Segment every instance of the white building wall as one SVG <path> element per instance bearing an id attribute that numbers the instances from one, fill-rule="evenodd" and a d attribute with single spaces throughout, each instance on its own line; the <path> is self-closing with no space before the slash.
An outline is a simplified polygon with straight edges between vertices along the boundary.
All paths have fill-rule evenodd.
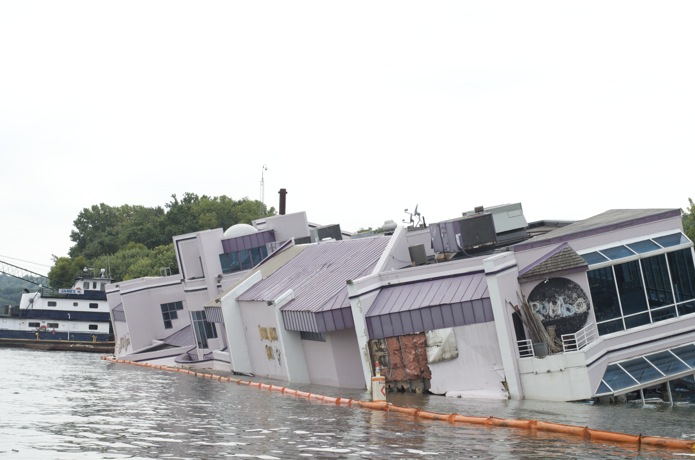
<path id="1" fill-rule="evenodd" d="M 132 352 L 132 346 L 130 340 L 130 336 L 128 328 L 128 323 L 123 321 L 115 321 L 111 312 L 116 306 L 120 305 L 122 301 L 119 289 L 112 289 L 114 287 L 110 285 L 107 287 L 111 289 L 111 290 L 107 295 L 113 330 L 114 338 L 114 354 L 116 358 Z"/>
<path id="2" fill-rule="evenodd" d="M 281 242 L 294 238 L 310 237 L 310 233 L 306 213 L 304 211 L 282 215 L 278 215 L 255 220 L 252 222 L 254 227 L 261 231 L 273 229 L 276 241 Z"/>
<path id="3" fill-rule="evenodd" d="M 274 307 L 266 305 L 260 302 L 239 302 L 242 323 L 245 327 L 245 339 L 251 366 L 252 373 L 259 376 L 283 380 L 288 380 L 288 373 L 286 361 L 279 338 L 280 326 L 277 322 Z M 274 329 L 274 339 L 270 339 L 271 329 Z"/>
<path id="4" fill-rule="evenodd" d="M 430 382 L 430 391 L 436 394 L 445 394 L 452 397 L 506 399 L 507 395 L 504 385 L 505 378 L 494 322 L 455 327 L 454 329 L 459 358 L 429 364 L 432 375 Z"/>
<path id="5" fill-rule="evenodd" d="M 302 343 L 311 383 L 344 388 L 365 388 L 365 382 L 362 373 L 362 367 L 357 339 L 353 329 L 349 329 L 326 334 L 326 342 L 303 340 Z"/>
<path id="6" fill-rule="evenodd" d="M 187 304 L 180 279 L 177 274 L 169 277 L 157 278 L 145 278 L 117 283 L 108 287 L 107 293 L 110 309 L 122 302 L 125 315 L 128 323 L 126 336 L 115 335 L 116 342 L 122 341 L 129 342 L 128 352 L 134 352 L 152 345 L 153 341 L 164 338 L 190 324 Z M 178 319 L 172 320 L 172 329 L 165 329 L 161 311 L 161 304 L 176 301 L 182 301 L 184 309 L 177 312 Z M 117 289 L 120 297 L 120 302 L 116 302 L 118 298 L 112 288 Z"/>
<path id="7" fill-rule="evenodd" d="M 179 264 L 179 269 L 182 275 L 186 280 L 203 278 L 204 274 L 201 256 L 196 238 L 192 236 L 187 237 L 175 238 L 175 247 Z"/>
<path id="8" fill-rule="evenodd" d="M 524 393 L 526 399 L 553 401 L 576 401 L 591 398 L 593 393 L 585 358 L 584 353 L 580 352 L 549 355 L 543 358 L 524 358 L 519 360 L 520 378 Z"/>
<path id="9" fill-rule="evenodd" d="M 338 378 L 338 382 L 337 386 L 347 388 L 368 388 L 365 384 L 364 380 L 361 374 L 362 367 L 360 349 L 354 329 L 349 329 L 328 334 L 327 341 L 330 341 L 331 346 L 334 351 L 334 360 Z"/>

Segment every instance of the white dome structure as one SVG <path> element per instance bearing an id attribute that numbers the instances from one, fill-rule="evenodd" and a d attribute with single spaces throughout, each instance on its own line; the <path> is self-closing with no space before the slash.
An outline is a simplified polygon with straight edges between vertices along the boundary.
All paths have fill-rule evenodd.
<path id="1" fill-rule="evenodd" d="M 248 235 L 259 232 L 258 230 L 249 224 L 245 224 L 241 223 L 242 224 L 237 224 L 230 227 L 223 234 L 225 238 L 234 238 Z"/>

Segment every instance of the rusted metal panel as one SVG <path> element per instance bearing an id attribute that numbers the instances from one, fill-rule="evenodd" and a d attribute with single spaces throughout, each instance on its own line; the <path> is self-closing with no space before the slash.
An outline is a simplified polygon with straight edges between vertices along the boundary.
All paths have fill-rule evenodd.
<path id="1" fill-rule="evenodd" d="M 370 350 L 374 363 L 378 362 L 381 369 L 381 373 L 386 379 L 386 387 L 388 391 L 426 392 L 429 388 L 429 383 L 431 375 L 427 360 L 427 343 L 425 333 L 412 334 L 370 341 Z"/>

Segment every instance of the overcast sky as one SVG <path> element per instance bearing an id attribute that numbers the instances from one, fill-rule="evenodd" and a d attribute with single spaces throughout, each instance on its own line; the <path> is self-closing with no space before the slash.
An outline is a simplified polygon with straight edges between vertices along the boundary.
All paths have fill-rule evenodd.
<path id="1" fill-rule="evenodd" d="M 416 205 L 429 223 L 449 219 L 475 207 L 521 202 L 527 221 L 546 219 L 579 220 L 615 208 L 685 208 L 694 196 L 695 100 L 695 2 L 587 1 L 432 2 L 388 1 L 228 1 L 0 1 L 0 210 L 2 218 L 0 260 L 42 273 L 72 245 L 69 236 L 78 212 L 95 204 L 164 206 L 174 193 L 261 199 L 261 173 L 265 203 L 278 208 L 278 189 L 287 188 L 287 212 L 306 211 L 310 222 L 341 225 L 342 230 L 381 226 L 388 218 L 400 223 Z"/>

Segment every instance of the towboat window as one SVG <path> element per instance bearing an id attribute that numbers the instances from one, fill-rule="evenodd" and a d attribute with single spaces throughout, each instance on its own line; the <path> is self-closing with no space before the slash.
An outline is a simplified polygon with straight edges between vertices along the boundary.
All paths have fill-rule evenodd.
<path id="1" fill-rule="evenodd" d="M 88 290 L 89 288 L 89 282 L 84 282 L 83 284 L 83 288 L 84 290 Z"/>
<path id="2" fill-rule="evenodd" d="M 101 291 L 105 291 L 105 289 L 106 283 L 101 283 L 100 288 Z"/>
<path id="3" fill-rule="evenodd" d="M 78 302 L 73 302 L 73 307 L 77 307 L 78 306 Z"/>
<path id="4" fill-rule="evenodd" d="M 36 328 L 40 327 L 40 323 L 38 322 L 29 322 L 28 325 L 28 327 L 32 328 Z"/>
<path id="5" fill-rule="evenodd" d="M 48 301 L 47 304 L 48 307 L 56 307 L 57 305 L 56 301 Z"/>
<path id="6" fill-rule="evenodd" d="M 50 328 L 54 328 L 54 329 L 59 327 L 59 324 L 57 323 L 47 323 L 47 327 Z"/>
<path id="7" fill-rule="evenodd" d="M 89 330 L 98 330 L 98 325 L 94 324 L 91 324 L 88 326 Z"/>
<path id="8" fill-rule="evenodd" d="M 90 303 L 89 306 L 89 308 L 93 308 L 94 309 L 98 308 L 98 304 L 96 303 Z"/>
<path id="9" fill-rule="evenodd" d="M 92 285 L 92 287 L 95 291 L 97 288 L 97 282 L 93 282 Z"/>

